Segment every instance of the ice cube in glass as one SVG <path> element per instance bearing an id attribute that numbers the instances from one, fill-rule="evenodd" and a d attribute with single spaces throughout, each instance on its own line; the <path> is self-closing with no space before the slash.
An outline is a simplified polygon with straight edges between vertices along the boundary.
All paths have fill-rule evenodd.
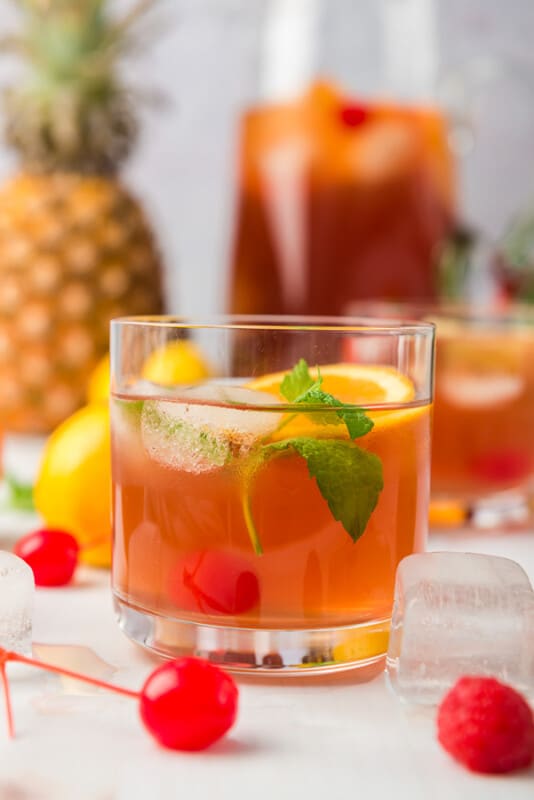
<path id="1" fill-rule="evenodd" d="M 534 593 L 528 577 L 520 565 L 507 558 L 472 553 L 434 552 L 407 556 L 399 565 L 396 577 L 395 597 L 387 662 L 389 683 L 402 701 L 424 704 L 435 704 L 461 675 L 492 675 L 526 693 L 532 693 L 534 686 Z"/>

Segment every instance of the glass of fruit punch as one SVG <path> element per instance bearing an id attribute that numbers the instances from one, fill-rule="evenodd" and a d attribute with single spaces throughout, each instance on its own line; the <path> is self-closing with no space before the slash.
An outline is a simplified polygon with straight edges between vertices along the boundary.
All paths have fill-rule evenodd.
<path id="1" fill-rule="evenodd" d="M 239 671 L 304 673 L 348 669 L 378 663 L 386 651 L 396 568 L 401 558 L 424 547 L 427 526 L 434 328 L 432 324 L 341 318 L 226 317 L 200 323 L 166 317 L 118 319 L 112 322 L 112 432 L 114 531 L 112 584 L 119 625 L 132 639 L 165 656 L 198 655 Z M 153 363 L 167 354 L 184 338 L 201 350 L 212 376 L 192 385 L 155 384 Z"/>

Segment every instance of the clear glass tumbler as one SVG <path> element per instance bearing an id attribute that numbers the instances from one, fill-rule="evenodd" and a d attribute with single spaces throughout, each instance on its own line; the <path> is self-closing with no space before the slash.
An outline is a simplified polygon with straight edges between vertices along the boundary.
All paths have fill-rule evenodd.
<path id="1" fill-rule="evenodd" d="M 432 527 L 443 528 L 465 525 L 498 530 L 527 524 L 531 521 L 534 493 L 534 311 L 533 307 L 517 304 L 495 307 L 447 303 L 357 303 L 348 306 L 350 313 L 401 320 L 412 319 L 431 321 L 436 325 L 435 391 L 434 402 L 431 471 L 431 499 L 430 518 Z"/>
<path id="2" fill-rule="evenodd" d="M 237 670 L 299 673 L 367 666 L 379 661 L 386 651 L 396 567 L 401 558 L 424 547 L 427 525 L 430 459 L 430 411 L 432 396 L 433 325 L 425 323 L 382 324 L 375 320 L 296 318 L 224 318 L 206 322 L 154 317 L 115 320 L 112 324 L 112 425 L 114 532 L 112 584 L 120 627 L 134 640 L 165 656 L 195 654 Z M 189 369 L 188 385 L 177 385 L 180 367 Z"/>
<path id="3" fill-rule="evenodd" d="M 527 521 L 534 485 L 534 310 L 513 306 L 503 310 L 465 309 L 447 309 L 431 316 L 437 324 L 435 394 L 432 457 L 432 496 L 436 503 L 455 501 L 461 511 L 460 518 L 485 527 L 509 526 Z"/>

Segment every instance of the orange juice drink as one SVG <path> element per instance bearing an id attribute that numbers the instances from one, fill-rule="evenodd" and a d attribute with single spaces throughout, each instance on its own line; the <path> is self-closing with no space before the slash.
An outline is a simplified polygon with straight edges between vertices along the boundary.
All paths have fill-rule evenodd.
<path id="1" fill-rule="evenodd" d="M 112 401 L 114 517 L 113 586 L 122 627 L 136 639 L 158 651 L 170 656 L 191 651 L 238 668 L 334 669 L 368 663 L 384 655 L 397 565 L 401 558 L 425 546 L 429 474 L 430 399 L 410 377 L 391 365 L 310 363 L 301 357 L 289 368 L 262 375 L 212 379 L 195 386 L 165 388 L 143 384 L 115 390 Z"/>
<path id="2" fill-rule="evenodd" d="M 432 472 L 433 497 L 454 498 L 467 503 L 512 490 L 526 490 L 532 484 L 534 473 L 534 327 L 503 315 L 476 319 L 438 322 Z"/>
<path id="3" fill-rule="evenodd" d="M 376 317 L 403 320 L 414 319 L 432 321 L 436 327 L 435 384 L 432 437 L 430 522 L 432 527 L 445 529 L 463 526 L 503 529 L 530 523 L 534 482 L 534 313 L 531 307 L 516 304 L 500 307 L 490 307 L 444 302 L 440 303 L 354 303 L 348 307 L 350 312 Z M 348 362 L 359 357 L 353 340 L 349 340 L 344 356 Z"/>

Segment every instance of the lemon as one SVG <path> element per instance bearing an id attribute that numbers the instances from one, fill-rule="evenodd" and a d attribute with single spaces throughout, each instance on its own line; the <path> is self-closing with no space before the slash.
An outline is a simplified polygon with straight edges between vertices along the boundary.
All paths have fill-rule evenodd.
<path id="1" fill-rule="evenodd" d="M 107 355 L 100 360 L 90 376 L 88 387 L 88 400 L 89 404 L 105 401 L 109 398 L 110 388 L 110 357 Z"/>
<path id="2" fill-rule="evenodd" d="M 334 661 L 339 662 L 355 662 L 377 657 L 385 654 L 388 648 L 389 634 L 389 628 L 385 629 L 379 625 L 375 628 L 359 632 L 359 630 L 349 634 L 344 642 L 334 647 L 333 650 Z"/>
<path id="3" fill-rule="evenodd" d="M 109 411 L 107 403 L 96 403 L 84 407 L 71 416 L 56 429 L 46 443 L 35 487 L 35 506 L 48 526 L 64 529 L 76 537 L 82 549 L 81 558 L 84 562 L 96 566 L 109 566 L 111 559 L 111 484 Z"/>
<path id="4" fill-rule="evenodd" d="M 180 384 L 195 384 L 211 376 L 211 371 L 207 362 L 198 346 L 188 340 L 176 340 L 154 351 L 145 362 L 142 372 L 142 377 L 146 380 L 165 386 Z"/>
<path id="5" fill-rule="evenodd" d="M 167 386 L 179 384 L 195 384 L 211 376 L 211 371 L 198 346 L 191 342 L 184 340 L 179 340 L 170 343 L 154 351 L 145 362 L 142 373 L 143 378 L 157 384 Z M 109 398 L 110 390 L 110 358 L 108 354 L 100 360 L 90 376 L 87 395 L 89 404 L 105 401 Z"/>

